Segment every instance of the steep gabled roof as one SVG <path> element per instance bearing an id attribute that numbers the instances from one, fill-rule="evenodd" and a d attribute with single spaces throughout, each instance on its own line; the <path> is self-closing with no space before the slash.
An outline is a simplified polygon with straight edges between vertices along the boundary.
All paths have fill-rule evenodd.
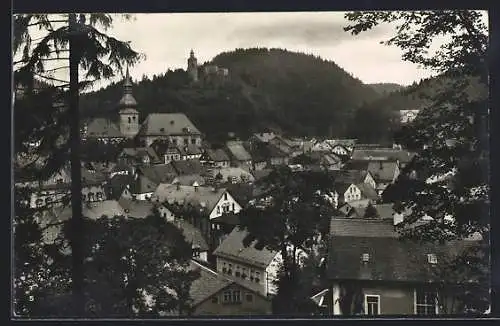
<path id="1" fill-rule="evenodd" d="M 142 166 L 136 170 L 145 176 L 152 181 L 156 183 L 168 183 L 172 181 L 178 174 L 173 165 L 169 164 L 156 164 L 158 165 Z"/>
<path id="2" fill-rule="evenodd" d="M 196 262 L 192 261 L 191 264 L 191 268 L 194 270 L 199 270 L 200 274 L 200 277 L 193 281 L 191 285 L 190 292 L 190 296 L 193 301 L 193 305 L 195 306 L 201 303 L 224 288 L 228 286 L 234 282 L 230 280 L 216 272 Z"/>
<path id="3" fill-rule="evenodd" d="M 361 190 L 361 192 L 363 197 L 372 200 L 377 200 L 379 197 L 376 190 L 370 185 L 363 182 L 355 185 Z"/>
<path id="4" fill-rule="evenodd" d="M 193 301 L 193 305 L 196 306 L 203 302 L 212 296 L 218 293 L 231 285 L 235 285 L 251 291 L 267 300 L 267 298 L 254 288 L 256 288 L 255 283 L 251 284 L 234 279 L 231 279 L 199 263 L 192 260 L 190 266 L 191 270 L 198 270 L 200 273 L 200 277 L 193 282 L 190 289 L 190 296 Z"/>
<path id="5" fill-rule="evenodd" d="M 208 159 L 214 161 L 214 162 L 218 162 L 229 161 L 230 159 L 227 153 L 222 149 L 217 149 L 215 150 L 209 149 L 206 150 L 206 155 Z"/>
<path id="6" fill-rule="evenodd" d="M 409 163 L 413 158 L 415 154 L 408 151 L 404 150 L 389 148 L 382 149 L 378 148 L 379 149 L 354 149 L 352 155 L 352 159 L 357 160 L 368 160 L 373 159 L 378 160 L 396 160 L 404 164 Z"/>
<path id="7" fill-rule="evenodd" d="M 372 175 L 376 182 L 390 182 L 394 179 L 396 171 L 398 168 L 398 163 L 395 161 L 370 161 L 367 169 Z"/>
<path id="8" fill-rule="evenodd" d="M 177 174 L 178 175 L 191 175 L 196 174 L 200 175 L 204 173 L 206 169 L 198 159 L 189 159 L 191 160 L 187 160 L 173 161 L 170 163 L 173 167 Z"/>
<path id="9" fill-rule="evenodd" d="M 139 133 L 139 136 L 156 136 L 179 135 L 200 135 L 201 133 L 185 114 L 181 113 L 150 113 L 141 126 Z"/>
<path id="10" fill-rule="evenodd" d="M 106 118 L 96 118 L 91 120 L 87 127 L 86 137 L 91 138 L 117 138 L 124 137 L 120 130 L 119 126 L 114 122 Z"/>
<path id="11" fill-rule="evenodd" d="M 439 263 L 459 254 L 464 248 L 473 245 L 473 241 L 454 241 L 442 245 L 431 243 L 416 243 L 408 241 L 402 241 L 393 237 L 336 236 L 330 239 L 327 273 L 329 279 L 387 281 L 412 282 L 428 282 L 432 280 L 438 280 L 432 270 L 439 267 Z M 434 254 L 437 258 L 437 266 L 429 264 L 427 254 Z M 366 264 L 362 262 L 362 254 L 369 254 L 369 260 Z"/>
<path id="12" fill-rule="evenodd" d="M 123 209 L 127 216 L 133 218 L 145 218 L 153 214 L 155 205 L 151 202 L 147 201 L 140 201 L 127 199 L 122 197 L 117 201 Z"/>
<path id="13" fill-rule="evenodd" d="M 141 194 L 150 193 L 155 191 L 158 185 L 157 183 L 151 180 L 147 177 L 141 174 L 138 174 L 136 178 L 130 183 L 130 192 L 133 194 Z"/>
<path id="14" fill-rule="evenodd" d="M 251 156 L 244 147 L 241 141 L 228 141 L 226 144 L 228 150 L 233 157 L 238 161 L 248 161 L 253 160 Z"/>
<path id="15" fill-rule="evenodd" d="M 206 240 L 201 231 L 201 230 L 185 220 L 181 219 L 177 219 L 174 223 L 182 232 L 187 242 L 192 244 L 193 248 L 198 248 L 202 251 L 208 251 L 209 247 Z"/>
<path id="16" fill-rule="evenodd" d="M 222 188 L 220 189 L 216 189 L 209 187 L 198 186 L 198 187 L 180 185 L 166 184 L 162 183 L 157 188 L 155 192 L 155 198 L 162 202 L 166 201 L 170 203 L 176 203 L 185 205 L 190 204 L 195 207 L 206 209 L 211 212 L 220 199 L 222 195 L 226 190 Z"/>
<path id="17" fill-rule="evenodd" d="M 121 197 L 122 194 L 124 190 L 127 186 L 128 185 L 133 182 L 133 180 L 132 176 L 128 175 L 114 175 L 107 183 L 104 187 L 107 195 L 107 198 L 116 200 Z"/>
<path id="18" fill-rule="evenodd" d="M 214 252 L 214 255 L 262 267 L 267 267 L 278 253 L 264 248 L 261 250 L 255 248 L 255 242 L 246 248 L 243 244 L 243 239 L 248 235 L 248 231 L 244 231 L 236 227 L 224 240 Z"/>

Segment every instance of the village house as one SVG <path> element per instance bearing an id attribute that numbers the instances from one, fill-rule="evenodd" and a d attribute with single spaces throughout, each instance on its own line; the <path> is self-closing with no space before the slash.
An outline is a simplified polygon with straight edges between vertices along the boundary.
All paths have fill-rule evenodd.
<path id="1" fill-rule="evenodd" d="M 202 155 L 199 160 L 204 164 L 214 167 L 229 167 L 230 165 L 230 159 L 227 153 L 222 149 L 207 149 Z"/>
<path id="2" fill-rule="evenodd" d="M 181 160 L 187 160 L 200 159 L 202 155 L 203 151 L 202 150 L 199 146 L 192 144 L 190 144 L 179 148 L 180 150 L 181 156 Z"/>
<path id="3" fill-rule="evenodd" d="M 364 148 L 355 148 L 352 154 L 352 160 L 364 160 L 387 161 L 397 161 L 399 165 L 399 168 L 403 169 L 407 165 L 411 162 L 415 155 L 415 154 L 406 150 L 397 149 L 393 148 L 372 148 L 368 149 Z"/>
<path id="4" fill-rule="evenodd" d="M 295 142 L 280 135 L 276 135 L 274 138 L 270 139 L 268 143 L 276 147 L 281 151 L 287 155 L 293 156 L 291 155 L 295 152 L 301 152 L 299 145 Z"/>
<path id="5" fill-rule="evenodd" d="M 157 183 L 151 180 L 140 172 L 136 172 L 133 177 L 132 181 L 126 185 L 127 189 L 131 195 L 131 198 L 135 200 L 150 200 L 156 189 L 158 185 Z"/>
<path id="6" fill-rule="evenodd" d="M 402 124 L 406 124 L 413 121 L 417 116 L 420 111 L 421 110 L 412 109 L 414 110 L 400 110 L 400 121 Z"/>
<path id="7" fill-rule="evenodd" d="M 275 281 L 277 278 L 279 268 L 281 261 L 281 254 L 264 248 L 260 250 L 255 248 L 255 244 L 245 247 L 242 240 L 249 234 L 245 231 L 239 230 L 237 226 L 222 242 L 213 253 L 216 258 L 217 271 L 228 277 L 237 281 L 242 284 L 253 284 L 254 288 L 257 284 L 260 293 L 266 296 L 276 294 L 277 288 Z"/>
<path id="8" fill-rule="evenodd" d="M 345 169 L 363 171 L 369 172 L 373 178 L 376 184 L 375 188 L 379 196 L 380 196 L 388 185 L 394 183 L 398 177 L 400 173 L 399 165 L 397 161 L 375 160 L 350 160 L 344 167 Z"/>
<path id="9" fill-rule="evenodd" d="M 329 139 L 325 141 L 330 147 L 331 148 L 331 152 L 343 157 L 350 157 L 353 150 L 356 145 L 357 141 L 356 139 Z"/>
<path id="10" fill-rule="evenodd" d="M 167 140 L 158 139 L 153 142 L 150 146 L 155 152 L 160 159 L 160 161 L 163 157 L 163 163 L 166 164 L 170 163 L 172 161 L 176 161 L 181 160 L 181 150 L 175 145 L 174 145 Z"/>
<path id="11" fill-rule="evenodd" d="M 192 260 L 191 269 L 200 271 L 200 277 L 193 282 L 190 289 L 190 296 L 192 300 L 193 316 L 230 316 L 267 315 L 272 313 L 271 302 L 268 298 L 257 291 L 250 286 L 239 283 L 226 277 L 222 274 Z"/>
<path id="12" fill-rule="evenodd" d="M 63 204 L 65 200 L 69 200 L 71 191 L 71 177 L 70 168 L 65 166 L 45 181 L 41 182 L 31 182 L 30 184 L 35 187 L 35 191 L 30 195 L 30 208 L 38 208 L 48 206 L 59 206 Z M 105 182 L 105 176 L 96 171 L 90 171 L 82 166 L 81 173 L 82 179 L 82 200 L 85 202 L 105 201 L 107 197 L 103 186 Z"/>
<path id="13" fill-rule="evenodd" d="M 314 152 L 318 152 L 316 151 L 328 153 L 332 151 L 332 148 L 330 144 L 326 141 L 318 141 L 312 146 L 311 151 Z"/>
<path id="14" fill-rule="evenodd" d="M 119 154 L 117 159 L 119 164 L 130 166 L 147 165 L 154 164 L 158 164 L 162 163 L 162 159 L 157 155 L 152 147 L 141 147 L 137 148 L 124 148 L 120 154 Z"/>
<path id="15" fill-rule="evenodd" d="M 236 183 L 251 183 L 255 181 L 255 179 L 253 175 L 244 169 L 237 167 L 228 167 L 224 168 L 214 168 L 210 169 L 207 173 L 207 181 L 210 182 L 210 180 L 217 180 L 221 183 L 227 183 L 231 184 Z"/>
<path id="16" fill-rule="evenodd" d="M 242 141 L 229 141 L 226 143 L 226 147 L 231 160 L 232 165 L 237 167 L 241 167 L 247 169 L 251 169 L 252 165 L 252 157 L 245 148 Z"/>
<path id="17" fill-rule="evenodd" d="M 159 165 L 142 166 L 135 169 L 134 174 L 139 173 L 143 175 L 153 182 L 157 184 L 164 183 L 172 183 L 179 174 L 175 168 L 173 164 L 157 164 Z"/>
<path id="18" fill-rule="evenodd" d="M 378 219 L 332 218 L 330 229 L 331 234 L 328 253 L 327 274 L 330 284 L 328 296 L 331 297 L 329 310 L 332 315 L 342 315 L 341 298 L 346 292 L 348 288 L 357 289 L 355 306 L 360 307 L 358 314 L 365 315 L 434 315 L 454 312 L 451 306 L 451 300 L 438 290 L 440 282 L 433 271 L 438 266 L 458 254 L 465 248 L 473 244 L 473 240 L 457 241 L 449 242 L 444 244 L 428 243 L 421 244 L 409 241 L 400 241 L 398 232 L 394 228 L 392 218 L 384 218 Z"/>
<path id="19" fill-rule="evenodd" d="M 376 202 L 379 198 L 375 188 L 376 184 L 370 173 L 366 171 L 348 170 L 332 171 L 335 179 L 335 188 L 339 195 L 339 204 L 349 203 L 350 204 L 365 206 L 372 202 Z"/>
<path id="20" fill-rule="evenodd" d="M 194 220 L 188 221 L 196 227 L 200 229 L 211 247 L 213 244 L 213 239 L 210 238 L 210 230 L 216 226 L 210 223 L 211 220 L 224 214 L 238 213 L 242 208 L 240 204 L 233 198 L 226 189 L 222 188 L 196 186 L 186 186 L 178 184 L 162 184 L 157 187 L 152 200 L 165 205 L 167 207 L 172 207 L 196 209 L 200 212 L 201 220 L 195 220 L 196 216 L 190 217 Z"/>

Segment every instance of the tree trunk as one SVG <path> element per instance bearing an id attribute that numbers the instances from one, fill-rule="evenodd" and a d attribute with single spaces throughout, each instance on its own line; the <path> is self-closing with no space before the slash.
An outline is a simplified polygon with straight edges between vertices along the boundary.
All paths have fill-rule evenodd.
<path id="1" fill-rule="evenodd" d="M 81 189 L 82 191 L 81 176 L 80 153 L 79 149 L 80 145 L 79 96 L 79 76 L 78 71 L 80 56 L 80 51 L 77 38 L 77 32 L 76 13 L 69 14 L 70 39 L 69 43 L 70 55 L 69 53 L 70 77 L 69 106 L 70 119 L 71 169 L 71 202 L 72 208 L 71 231 L 71 236 L 70 240 L 72 253 L 72 279 L 74 306 L 74 311 L 77 316 L 83 316 L 85 308 L 83 286 L 84 281 L 83 264 L 83 227 L 82 206 Z"/>

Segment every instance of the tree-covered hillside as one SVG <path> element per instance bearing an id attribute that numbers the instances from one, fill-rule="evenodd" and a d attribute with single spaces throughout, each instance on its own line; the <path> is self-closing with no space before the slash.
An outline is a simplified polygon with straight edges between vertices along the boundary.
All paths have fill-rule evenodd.
<path id="1" fill-rule="evenodd" d="M 393 92 L 401 90 L 406 86 L 404 86 L 394 83 L 375 83 L 373 84 L 369 84 L 371 87 L 381 95 L 388 95 Z"/>
<path id="2" fill-rule="evenodd" d="M 392 142 L 393 131 L 399 127 L 399 123 L 400 115 L 399 110 L 411 110 L 415 109 L 420 110 L 432 104 L 431 99 L 445 89 L 450 86 L 455 79 L 448 76 L 439 76 L 420 81 L 420 82 L 394 92 L 373 101 L 365 103 L 358 108 L 349 124 L 347 133 L 350 137 L 357 138 L 360 142 L 369 143 L 367 142 L 376 143 Z M 480 87 L 477 81 L 473 80 L 467 89 L 467 93 L 473 98 L 484 96 L 488 91 L 485 87 Z"/>
<path id="3" fill-rule="evenodd" d="M 145 77 L 134 85 L 134 95 L 139 104 L 142 120 L 150 112 L 185 112 L 201 130 L 212 140 L 222 139 L 229 132 L 235 132 L 239 137 L 244 137 L 254 130 L 267 127 L 273 127 L 293 135 L 335 136 L 340 137 L 347 135 L 346 122 L 351 119 L 357 107 L 364 103 L 368 103 L 380 98 L 379 94 L 371 87 L 354 78 L 335 64 L 314 56 L 277 49 L 239 49 L 216 56 L 210 63 L 230 69 L 228 81 L 217 83 L 200 82 L 193 84 L 184 70 L 169 71 L 149 79 Z M 116 115 L 116 106 L 122 94 L 121 84 L 117 83 L 97 92 L 86 94 L 81 101 L 82 110 L 88 116 Z"/>

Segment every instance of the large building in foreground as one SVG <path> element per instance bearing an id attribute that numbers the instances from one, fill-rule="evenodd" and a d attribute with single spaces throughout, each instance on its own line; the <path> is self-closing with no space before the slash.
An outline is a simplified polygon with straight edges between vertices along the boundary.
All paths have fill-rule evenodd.
<path id="1" fill-rule="evenodd" d="M 140 124 L 140 114 L 138 110 L 138 104 L 132 93 L 132 89 L 133 85 L 127 68 L 126 76 L 123 83 L 123 95 L 118 104 L 118 116 L 113 118 L 97 118 L 93 119 L 84 127 L 82 139 L 95 139 L 105 143 L 120 142 L 130 139 L 138 139 L 146 146 L 150 146 L 156 139 L 165 139 L 178 146 L 183 146 L 192 145 L 201 146 L 201 142 L 202 134 L 184 113 L 153 113 L 148 115 L 144 121 Z"/>

